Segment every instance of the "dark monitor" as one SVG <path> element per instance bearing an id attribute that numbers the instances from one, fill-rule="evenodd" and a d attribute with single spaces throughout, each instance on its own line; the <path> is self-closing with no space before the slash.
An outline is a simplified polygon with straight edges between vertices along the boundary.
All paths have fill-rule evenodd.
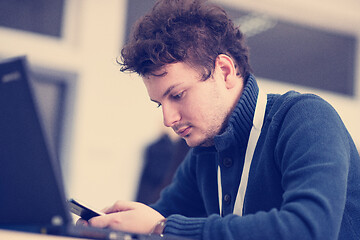
<path id="1" fill-rule="evenodd" d="M 60 225 L 67 224 L 71 218 L 70 214 L 67 210 L 66 203 L 59 164 L 55 159 L 48 146 L 43 129 L 34 100 L 30 83 L 27 74 L 25 58 L 14 58 L 0 63 L 0 226 L 27 225 L 32 225 L 36 226 L 45 225 Z"/>

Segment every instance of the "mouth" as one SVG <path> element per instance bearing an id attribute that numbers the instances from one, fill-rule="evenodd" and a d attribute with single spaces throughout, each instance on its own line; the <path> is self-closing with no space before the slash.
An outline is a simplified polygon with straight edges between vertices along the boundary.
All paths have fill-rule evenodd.
<path id="1" fill-rule="evenodd" d="M 187 136 L 188 135 L 189 135 L 191 128 L 189 125 L 188 127 L 184 127 L 177 130 L 176 129 L 176 134 L 177 134 L 181 137 L 183 138 Z"/>

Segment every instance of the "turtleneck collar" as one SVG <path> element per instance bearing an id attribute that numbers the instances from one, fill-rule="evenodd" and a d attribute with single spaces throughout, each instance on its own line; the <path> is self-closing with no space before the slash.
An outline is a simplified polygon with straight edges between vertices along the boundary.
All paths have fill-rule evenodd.
<path id="1" fill-rule="evenodd" d="M 214 137 L 214 146 L 208 147 L 195 147 L 193 150 L 195 154 L 199 154 L 203 152 L 214 151 L 221 151 L 229 147 L 234 142 L 238 145 L 246 148 L 250 132 L 252 127 L 254 114 L 259 90 L 256 80 L 254 76 L 250 74 L 248 78 L 245 82 L 246 84 L 238 102 L 230 116 L 227 125 L 222 133 Z"/>
<path id="2" fill-rule="evenodd" d="M 214 140 L 216 151 L 221 151 L 229 147 L 231 143 L 235 141 L 237 145 L 246 147 L 248 140 L 249 135 L 252 127 L 252 123 L 256 105 L 257 97 L 259 90 L 256 80 L 253 75 L 249 75 L 248 79 L 246 80 L 246 84 L 238 102 L 230 116 L 226 127 L 223 133 L 219 135 L 215 136 Z"/>

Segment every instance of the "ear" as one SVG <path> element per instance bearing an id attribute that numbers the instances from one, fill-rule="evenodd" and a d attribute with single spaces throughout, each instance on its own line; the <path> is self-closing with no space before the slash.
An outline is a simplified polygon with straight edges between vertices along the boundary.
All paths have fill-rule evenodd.
<path id="1" fill-rule="evenodd" d="M 229 89 L 233 88 L 238 84 L 239 84 L 242 79 L 241 79 L 236 75 L 236 71 L 235 64 L 232 58 L 227 55 L 223 54 L 221 54 L 217 56 L 215 63 L 215 69 L 217 69 L 222 76 L 224 81 L 225 81 L 225 86 Z"/>

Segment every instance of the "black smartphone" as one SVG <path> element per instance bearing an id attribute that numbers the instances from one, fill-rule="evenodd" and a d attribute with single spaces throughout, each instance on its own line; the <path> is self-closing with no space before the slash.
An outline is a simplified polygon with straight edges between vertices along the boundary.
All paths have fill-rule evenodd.
<path id="1" fill-rule="evenodd" d="M 69 199 L 68 202 L 69 210 L 73 213 L 79 216 L 83 219 L 87 221 L 92 218 L 98 216 L 103 215 L 105 214 L 101 212 L 93 209 L 88 206 L 84 205 L 86 204 L 81 203 L 77 200 L 73 199 Z"/>

